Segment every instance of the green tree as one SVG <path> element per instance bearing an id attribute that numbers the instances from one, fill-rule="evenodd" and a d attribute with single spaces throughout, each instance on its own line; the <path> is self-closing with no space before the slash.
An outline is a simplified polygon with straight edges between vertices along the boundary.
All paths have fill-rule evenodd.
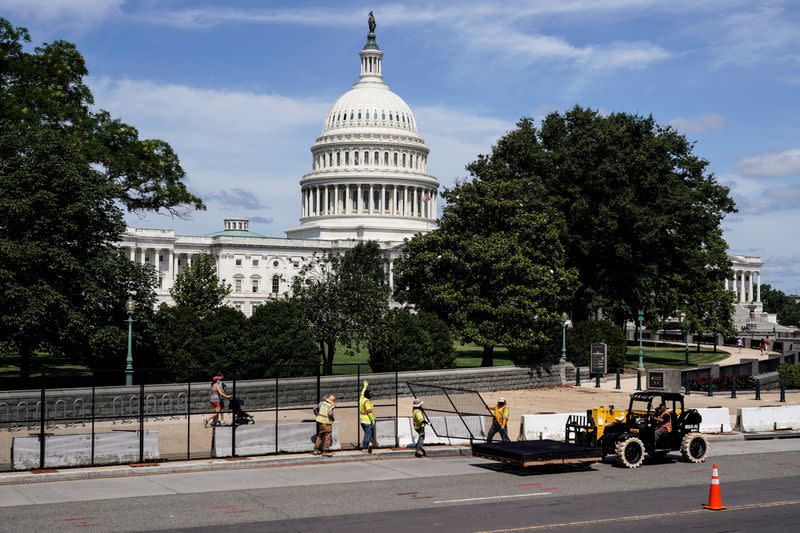
<path id="1" fill-rule="evenodd" d="M 778 322 L 783 325 L 790 326 L 800 325 L 800 305 L 790 298 L 784 293 L 778 289 L 774 289 L 768 284 L 762 284 L 761 291 L 763 306 L 764 311 L 768 313 L 776 313 Z"/>
<path id="2" fill-rule="evenodd" d="M 492 366 L 494 345 L 501 345 L 530 354 L 538 351 L 551 337 L 547 332 L 557 329 L 574 290 L 576 273 L 564 266 L 564 250 L 561 244 L 562 218 L 541 201 L 543 188 L 534 175 L 520 176 L 508 172 L 509 167 L 494 160 L 503 157 L 508 140 L 502 139 L 490 155 L 469 166 L 473 178 L 442 193 L 447 202 L 438 229 L 412 239 L 406 243 L 404 254 L 395 264 L 395 297 L 400 301 L 414 304 L 418 309 L 433 312 L 450 326 L 464 342 L 474 342 L 484 348 L 482 366 Z M 526 147 L 512 139 L 522 150 Z"/>
<path id="3" fill-rule="evenodd" d="M 163 209 L 178 214 L 188 207 L 203 208 L 202 202 L 185 189 L 183 172 L 173 151 L 163 141 L 139 140 L 135 129 L 93 108 L 92 96 L 83 79 L 88 74 L 82 57 L 73 44 L 58 40 L 27 52 L 28 32 L 0 17 L 0 335 L 13 343 L 21 358 L 20 372 L 24 380 L 29 376 L 31 355 L 36 349 L 66 355 L 95 364 L 118 364 L 125 360 L 124 301 L 133 289 L 140 308 L 136 320 L 148 318 L 153 301 L 153 273 L 122 261 L 113 245 L 126 227 L 118 204 L 130 210 Z"/>
<path id="4" fill-rule="evenodd" d="M 709 162 L 693 154 L 693 144 L 672 128 L 658 125 L 653 118 L 621 113 L 602 115 L 594 110 L 576 107 L 565 113 L 552 113 L 545 118 L 538 132 L 530 119 L 523 119 L 507 138 L 521 137 L 525 146 L 523 151 L 513 144 L 497 163 L 507 165 L 521 176 L 537 175 L 543 185 L 546 201 L 561 213 L 566 222 L 563 240 L 566 247 L 567 266 L 578 270 L 580 282 L 572 312 L 576 320 L 598 315 L 610 317 L 618 324 L 635 317 L 637 309 L 644 308 L 650 320 L 672 315 L 677 309 L 686 308 L 696 313 L 699 320 L 722 330 L 730 326 L 732 310 L 723 284 L 731 268 L 720 226 L 723 217 L 736 210 L 727 188 L 718 184 L 714 176 L 706 170 Z"/>
<path id="5" fill-rule="evenodd" d="M 374 322 L 384 316 L 388 309 L 389 291 L 383 271 L 383 255 L 377 243 L 368 241 L 358 243 L 344 254 L 327 254 L 316 256 L 302 268 L 293 281 L 293 298 L 310 324 L 315 339 L 319 344 L 324 373 L 331 374 L 333 370 L 333 360 L 337 343 L 345 346 L 353 352 L 370 339 Z"/>
<path id="6" fill-rule="evenodd" d="M 455 353 L 452 334 L 447 325 L 433 314 L 424 312 L 413 314 L 405 309 L 392 309 L 377 327 L 378 330 L 369 343 L 369 363 L 374 372 L 393 370 L 418 370 L 452 368 L 455 364 Z"/>
<path id="7" fill-rule="evenodd" d="M 215 259 L 210 255 L 205 253 L 196 256 L 191 265 L 181 272 L 176 278 L 170 293 L 177 306 L 191 309 L 201 318 L 206 314 L 222 306 L 225 298 L 230 294 L 231 286 L 218 278 Z"/>
<path id="8" fill-rule="evenodd" d="M 296 303 L 290 300 L 274 300 L 258 306 L 250 319 L 251 343 L 252 347 L 249 360 L 249 365 L 255 375 L 262 377 L 314 375 L 319 364 L 319 350 L 307 321 Z"/>

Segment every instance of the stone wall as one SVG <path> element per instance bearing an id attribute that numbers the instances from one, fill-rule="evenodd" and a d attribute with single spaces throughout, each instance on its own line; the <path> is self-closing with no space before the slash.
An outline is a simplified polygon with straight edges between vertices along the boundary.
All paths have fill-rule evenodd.
<path id="1" fill-rule="evenodd" d="M 368 379 L 376 400 L 395 398 L 395 388 L 399 396 L 411 396 L 406 383 L 413 382 L 482 391 L 509 390 L 547 387 L 575 383 L 575 368 L 570 364 L 547 367 L 506 367 L 458 369 L 375 374 L 319 377 L 319 390 L 321 397 L 332 393 L 342 402 L 356 402 L 361 388 L 361 380 Z M 210 383 L 145 385 L 142 402 L 139 386 L 97 387 L 94 392 L 94 414 L 96 418 L 117 419 L 137 417 L 141 403 L 146 416 L 172 416 L 186 413 L 188 398 L 192 412 L 205 412 L 209 410 L 208 398 Z M 245 401 L 244 409 L 271 409 L 276 407 L 276 398 L 279 407 L 312 407 L 317 401 L 317 377 L 262 380 L 242 380 L 235 383 L 237 397 Z M 60 423 L 65 419 L 76 418 L 89 420 L 92 415 L 92 388 L 64 388 L 46 390 L 46 419 L 52 423 Z M 37 390 L 0 392 L 0 428 L 15 424 L 36 423 L 40 416 L 39 405 L 41 392 Z M 228 393 L 232 396 L 234 383 L 228 380 Z"/>

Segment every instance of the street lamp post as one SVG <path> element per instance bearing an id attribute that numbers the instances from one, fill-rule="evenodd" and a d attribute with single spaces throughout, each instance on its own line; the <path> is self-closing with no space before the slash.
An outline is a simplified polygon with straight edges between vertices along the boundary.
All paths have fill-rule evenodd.
<path id="1" fill-rule="evenodd" d="M 639 332 L 639 346 L 638 355 L 639 359 L 638 368 L 640 371 L 644 370 L 643 355 L 642 336 L 642 332 L 644 316 L 644 312 L 641 308 L 638 312 Z"/>
<path id="2" fill-rule="evenodd" d="M 685 364 L 688 368 L 689 364 L 689 323 L 688 318 L 684 324 L 685 332 L 684 330 L 685 342 Z"/>
<path id="3" fill-rule="evenodd" d="M 559 363 L 562 364 L 566 363 L 566 331 L 568 323 L 568 317 L 567 313 L 563 313 L 562 318 L 562 346 L 561 355 Z"/>
<path id="4" fill-rule="evenodd" d="M 128 339 L 127 354 L 125 374 L 126 384 L 129 386 L 133 384 L 133 369 L 132 346 L 132 325 L 134 321 L 132 317 L 135 310 L 136 304 L 134 300 L 129 297 L 125 304 L 125 308 L 128 315 Z"/>

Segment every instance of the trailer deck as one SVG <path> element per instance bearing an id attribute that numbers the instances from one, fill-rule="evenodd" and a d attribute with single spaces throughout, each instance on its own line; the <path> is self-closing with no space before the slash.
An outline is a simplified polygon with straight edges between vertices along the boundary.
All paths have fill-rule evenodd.
<path id="1" fill-rule="evenodd" d="M 495 443 L 478 443 L 472 445 L 472 455 L 524 467 L 551 464 L 561 464 L 595 462 L 602 458 L 602 449 L 598 447 L 590 447 L 553 440 L 535 440 L 531 441 L 501 442 Z"/>

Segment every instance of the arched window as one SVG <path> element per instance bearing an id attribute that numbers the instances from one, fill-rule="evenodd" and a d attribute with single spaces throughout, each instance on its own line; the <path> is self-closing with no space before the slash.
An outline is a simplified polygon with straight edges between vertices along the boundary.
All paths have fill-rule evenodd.
<path id="1" fill-rule="evenodd" d="M 336 165 L 339 166 L 341 165 L 341 154 L 342 153 L 338 152 L 336 154 Z"/>
<path id="2" fill-rule="evenodd" d="M 389 164 L 389 154 L 390 153 L 386 152 L 384 154 L 384 165 L 388 166 Z"/>
<path id="3" fill-rule="evenodd" d="M 272 280 L 272 292 L 273 294 L 277 294 L 279 293 L 280 285 L 280 276 L 278 275 L 273 275 Z"/>
<path id="4" fill-rule="evenodd" d="M 395 152 L 393 158 L 394 166 L 397 166 L 398 164 L 398 153 Z"/>
<path id="5" fill-rule="evenodd" d="M 354 165 L 356 165 L 356 167 L 359 163 L 359 153 L 358 151 L 354 151 Z"/>
<path id="6" fill-rule="evenodd" d="M 328 166 L 333 166 L 333 155 L 331 151 L 328 155 Z"/>
<path id="7" fill-rule="evenodd" d="M 367 165 L 369 164 L 369 153 L 368 151 L 364 151 L 363 156 L 364 164 Z"/>
<path id="8" fill-rule="evenodd" d="M 361 112 L 359 109 L 358 115 L 358 119 L 361 120 Z"/>
<path id="9" fill-rule="evenodd" d="M 385 120 L 386 118 L 385 112 L 382 111 L 382 120 Z"/>
<path id="10" fill-rule="evenodd" d="M 344 161 L 345 165 L 349 165 L 349 151 L 346 151 L 345 154 Z"/>
<path id="11" fill-rule="evenodd" d="M 406 167 L 406 154 L 402 154 L 402 167 Z"/>

